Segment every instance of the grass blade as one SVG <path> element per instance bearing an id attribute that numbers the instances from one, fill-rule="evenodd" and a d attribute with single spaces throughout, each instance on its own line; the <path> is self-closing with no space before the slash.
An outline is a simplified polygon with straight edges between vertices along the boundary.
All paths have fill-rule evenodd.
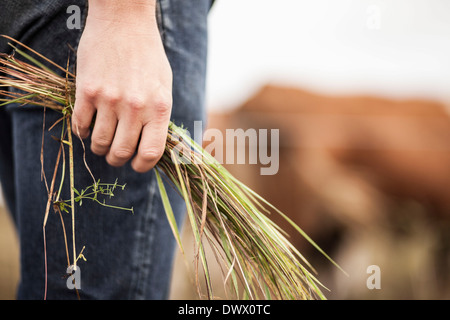
<path id="1" fill-rule="evenodd" d="M 166 215 L 171 228 L 175 238 L 182 253 L 184 254 L 184 250 L 182 244 L 179 232 L 172 208 L 170 204 L 170 201 L 167 194 L 165 187 L 158 170 L 155 170 L 159 190 L 163 204 Z"/>

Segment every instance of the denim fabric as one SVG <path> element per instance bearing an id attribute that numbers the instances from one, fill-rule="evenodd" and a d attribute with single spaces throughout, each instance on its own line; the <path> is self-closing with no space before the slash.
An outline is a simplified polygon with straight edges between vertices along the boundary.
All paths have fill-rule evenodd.
<path id="1" fill-rule="evenodd" d="M 85 142 L 86 160 L 95 178 L 105 182 L 127 183 L 124 191 L 117 190 L 109 203 L 134 208 L 134 213 L 104 207 L 88 201 L 76 207 L 76 240 L 77 254 L 85 246 L 84 255 L 88 261 L 79 261 L 81 284 L 81 299 L 167 299 L 176 244 L 163 210 L 153 170 L 144 174 L 136 174 L 128 164 L 120 168 L 113 168 L 106 163 L 104 159 L 89 152 L 89 137 Z M 7 204 L 13 216 L 19 234 L 20 246 L 21 279 L 18 292 L 18 299 L 42 299 L 44 295 L 44 266 L 43 223 L 47 197 L 46 189 L 41 177 L 41 138 L 44 115 L 42 108 L 27 106 L 15 106 L 0 109 L 0 177 Z M 193 127 L 193 121 L 205 119 L 204 99 L 206 64 L 207 34 L 207 16 L 211 0 L 160 0 L 158 7 L 159 25 L 165 48 L 173 73 L 173 107 L 172 120 L 189 128 Z M 69 5 L 78 5 L 85 16 L 87 10 L 85 0 L 11 0 L 0 3 L 0 33 L 10 35 L 45 55 L 60 65 L 65 66 L 70 52 L 71 67 L 75 65 L 76 57 L 67 44 L 76 49 L 82 30 L 70 30 L 65 26 L 69 14 L 65 11 Z M 48 270 L 48 299 L 76 299 L 76 292 L 67 288 L 64 276 L 68 265 L 62 226 L 59 216 L 51 210 L 46 227 Z M 51 131 L 45 131 L 44 141 L 44 169 L 49 182 L 51 179 L 59 146 L 50 136 L 59 134 L 61 128 L 59 124 Z M 75 139 L 75 187 L 81 189 L 92 184 L 92 179 L 83 162 L 83 149 L 81 143 Z M 179 226 L 184 219 L 185 205 L 181 198 L 170 185 L 166 185 Z M 67 233 L 70 258 L 72 264 L 71 227 L 71 214 L 63 213 L 64 223 Z M 44 118 L 47 129 L 61 116 L 55 112 L 47 110 Z M 0 45 L 0 52 L 12 52 L 2 38 Z M 62 198 L 70 199 L 69 189 L 66 184 Z"/>

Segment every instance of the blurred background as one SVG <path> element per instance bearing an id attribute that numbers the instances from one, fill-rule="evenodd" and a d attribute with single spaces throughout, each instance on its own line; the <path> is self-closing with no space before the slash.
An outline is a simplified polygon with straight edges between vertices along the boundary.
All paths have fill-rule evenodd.
<path id="1" fill-rule="evenodd" d="M 261 176 L 260 165 L 226 165 L 230 171 L 288 215 L 320 245 L 347 272 L 348 277 L 335 268 L 303 239 L 274 215 L 274 219 L 290 233 L 292 241 L 317 269 L 319 279 L 331 290 L 325 294 L 331 299 L 450 299 L 450 120 L 449 116 L 450 84 L 450 2 L 445 0 L 263 0 L 219 0 L 212 9 L 210 19 L 210 43 L 207 96 L 209 127 L 224 130 L 233 128 L 280 129 L 279 172 L 272 176 Z M 191 283 L 185 281 L 190 273 L 181 261 L 174 273 L 173 297 L 196 297 Z M 381 288 L 370 290 L 367 286 L 370 265 L 379 266 Z M 218 288 L 223 278 L 219 276 L 217 280 Z M 190 237 L 187 227 L 186 238 Z"/>
<path id="2" fill-rule="evenodd" d="M 449 112 L 450 90 L 450 2 L 445 0 L 261 0 L 217 0 L 210 14 L 210 39 L 207 87 L 208 127 L 222 130 L 235 128 L 280 129 L 279 172 L 272 176 L 260 176 L 260 165 L 226 165 L 232 173 L 288 215 L 303 229 L 347 272 L 348 277 L 334 267 L 281 220 L 276 221 L 291 234 L 291 240 L 317 269 L 319 280 L 331 290 L 325 294 L 330 299 L 450 299 L 450 123 Z M 0 298 L 13 298 L 17 277 L 17 246 L 9 218 L 4 209 L 0 213 Z M 186 261 L 178 253 L 174 272 L 171 299 L 197 299 L 192 283 L 192 259 L 187 254 Z M 379 265 L 381 288 L 370 290 L 367 286 L 367 268 L 372 265 Z M 185 227 L 184 242 L 192 241 L 189 229 Z M 222 276 L 217 272 L 217 287 L 221 286 Z M 215 296 L 226 297 L 218 289 Z"/>

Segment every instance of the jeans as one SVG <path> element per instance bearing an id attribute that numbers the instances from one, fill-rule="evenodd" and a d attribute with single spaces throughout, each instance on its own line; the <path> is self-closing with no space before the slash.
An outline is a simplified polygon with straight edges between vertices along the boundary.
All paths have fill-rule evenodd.
<path id="1" fill-rule="evenodd" d="M 87 261 L 78 260 L 81 299 L 168 299 L 172 267 L 176 244 L 165 215 L 153 170 L 144 174 L 135 173 L 129 164 L 119 168 L 110 167 L 103 158 L 90 153 L 89 139 L 85 139 L 86 161 L 95 178 L 103 182 L 126 184 L 124 191 L 117 189 L 113 198 L 107 200 L 109 204 L 135 209 L 133 214 L 128 211 L 109 208 L 87 200 L 83 201 L 82 206 L 76 205 L 75 229 L 77 254 L 85 247 L 83 254 Z M 0 176 L 5 199 L 18 231 L 20 246 L 21 276 L 17 299 L 43 299 L 45 290 L 45 261 L 43 240 L 43 224 L 48 192 L 41 177 L 41 144 L 44 116 L 43 108 L 33 106 L 11 105 L 7 107 L 0 107 Z M 173 98 L 172 121 L 189 129 L 193 127 L 194 121 L 205 120 L 204 100 L 207 44 L 207 16 L 212 0 L 159 0 L 157 8 L 157 15 L 162 39 L 173 73 Z M 78 5 L 81 9 L 83 24 L 87 13 L 87 6 L 84 0 L 11 0 L 0 3 L 0 33 L 14 37 L 62 66 L 66 66 L 69 57 L 72 69 L 76 60 L 75 54 L 68 45 L 76 50 L 82 30 L 67 28 L 66 22 L 71 13 L 66 12 L 68 5 Z M 51 208 L 45 230 L 47 266 L 47 299 L 77 299 L 76 291 L 68 288 L 66 281 L 68 262 L 61 219 Z M 47 130 L 61 115 L 48 109 L 45 114 L 44 153 L 43 166 L 47 181 L 51 181 L 59 146 L 50 136 L 60 136 L 61 123 L 50 131 Z M 83 145 L 74 138 L 75 187 L 79 190 L 91 185 L 93 181 L 83 162 Z M 186 208 L 183 200 L 170 184 L 166 185 L 178 225 L 182 225 Z M 64 225 L 67 233 L 69 258 L 72 265 L 71 214 L 63 212 Z M 0 52 L 12 52 L 6 40 L 0 39 Z M 63 188 L 62 199 L 70 199 L 70 191 L 67 185 Z M 58 185 L 61 168 L 56 176 Z"/>

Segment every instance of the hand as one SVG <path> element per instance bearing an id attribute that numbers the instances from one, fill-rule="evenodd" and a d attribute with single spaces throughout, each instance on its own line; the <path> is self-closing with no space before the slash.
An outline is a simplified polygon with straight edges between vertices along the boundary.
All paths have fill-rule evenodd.
<path id="1" fill-rule="evenodd" d="M 96 117 L 91 138 L 91 151 L 98 155 L 105 155 L 108 163 L 113 166 L 122 166 L 136 154 L 131 163 L 133 169 L 138 172 L 146 172 L 155 165 L 162 155 L 165 145 L 172 104 L 172 72 L 162 44 L 155 17 L 155 0 L 142 2 L 129 0 L 112 2 L 97 0 L 90 0 L 89 5 L 89 13 L 85 29 L 80 40 L 77 57 L 76 99 L 73 114 L 73 132 L 83 138 L 89 137 L 91 124 L 95 113 Z"/>

